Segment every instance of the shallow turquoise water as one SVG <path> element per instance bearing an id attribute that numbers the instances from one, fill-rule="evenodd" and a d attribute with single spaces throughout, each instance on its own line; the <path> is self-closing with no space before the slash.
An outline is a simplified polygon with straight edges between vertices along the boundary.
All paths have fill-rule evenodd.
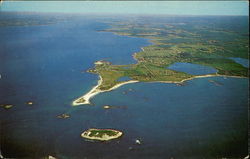
<path id="1" fill-rule="evenodd" d="M 230 59 L 231 59 L 245 67 L 249 68 L 249 60 L 248 59 L 240 58 L 231 57 Z"/>
<path id="2" fill-rule="evenodd" d="M 126 76 L 122 77 L 121 77 L 116 81 L 128 81 L 132 79 Z"/>
<path id="3" fill-rule="evenodd" d="M 185 63 L 179 62 L 177 62 L 167 67 L 169 69 L 173 70 L 187 73 L 193 75 L 199 75 L 212 74 L 217 72 L 217 70 L 212 67 L 200 65 L 198 64 Z"/>
<path id="4" fill-rule="evenodd" d="M 105 59 L 117 64 L 126 64 L 135 62 L 132 57 L 132 53 L 140 51 L 140 47 L 148 45 L 148 41 L 144 39 L 121 36 L 99 31 L 109 27 L 96 18 L 87 18 L 83 16 L 76 18 L 68 18 L 64 21 L 49 25 L 8 27 L 0 27 L 0 55 L 1 59 L 0 70 L 2 77 L 0 83 L 0 103 L 12 103 L 14 107 L 8 110 L 0 109 L 1 129 L 1 152 L 6 157 L 25 157 L 36 158 L 51 155 L 61 159 L 76 159 L 89 158 L 93 159 L 142 158 L 183 158 L 187 157 L 196 158 L 220 156 L 244 156 L 247 152 L 247 139 L 248 79 L 218 77 L 197 79 L 189 81 L 183 86 L 178 86 L 174 84 L 158 83 L 137 83 L 125 85 L 111 92 L 102 93 L 91 99 L 92 105 L 74 107 L 70 105 L 72 100 L 88 91 L 97 84 L 98 76 L 93 74 L 82 72 L 92 67 L 95 61 Z M 90 142 L 81 138 L 80 133 L 89 128 L 114 128 L 124 132 L 124 137 L 108 142 Z M 59 119 L 55 116 L 67 112 L 71 117 L 67 119 Z M 17 15 L 1 14 L 0 18 L 12 18 Z M 118 106 L 104 111 L 103 105 Z M 24 103 L 30 100 L 34 102 L 34 106 L 28 106 Z M 135 145 L 135 139 L 142 140 L 142 145 Z M 222 85 L 216 85 L 208 80 L 216 81 Z M 30 15 L 17 14 L 29 19 Z M 45 15 L 36 15 L 38 19 Z"/>

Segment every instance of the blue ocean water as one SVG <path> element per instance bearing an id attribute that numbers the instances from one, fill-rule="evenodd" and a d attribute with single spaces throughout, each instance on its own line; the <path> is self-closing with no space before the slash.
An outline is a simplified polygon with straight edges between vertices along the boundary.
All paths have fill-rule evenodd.
<path id="1" fill-rule="evenodd" d="M 193 75 L 199 75 L 212 74 L 217 72 L 217 70 L 212 67 L 200 65 L 198 64 L 185 63 L 179 62 L 177 62 L 173 64 L 169 66 L 168 65 L 168 69 L 169 69 L 173 70 L 187 73 Z"/>
<path id="2" fill-rule="evenodd" d="M 98 75 L 83 72 L 94 66 L 93 63 L 98 60 L 104 59 L 116 64 L 126 64 L 135 62 L 132 57 L 132 53 L 140 51 L 140 47 L 150 44 L 146 39 L 121 36 L 106 32 L 98 32 L 108 27 L 105 23 L 100 22 L 100 18 L 88 18 L 83 15 L 76 18 L 67 18 L 63 21 L 47 25 L 25 26 L 16 26 L 0 27 L 0 72 L 1 76 L 0 85 L 0 98 L 1 104 L 11 103 L 15 106 L 8 110 L 0 109 L 1 152 L 6 157 L 24 157 L 37 158 L 50 155 L 62 159 L 100 158 L 105 159 L 130 158 L 179 158 L 191 157 L 196 158 L 216 156 L 244 156 L 247 152 L 247 127 L 248 79 L 215 77 L 191 80 L 184 86 L 178 86 L 174 84 L 158 83 L 138 83 L 125 85 L 111 92 L 102 93 L 91 99 L 92 105 L 73 107 L 71 105 L 72 100 L 88 91 L 97 84 Z M 124 132 L 124 136 L 120 139 L 107 142 L 93 142 L 87 141 L 80 137 L 81 132 L 89 128 L 111 128 L 120 130 Z M 68 113 L 71 118 L 59 119 L 55 117 L 63 113 Z M 107 110 L 103 109 L 103 105 L 118 106 Z M 140 139 L 143 143 L 139 145 L 134 144 L 136 139 Z M 222 83 L 222 85 L 216 85 L 208 80 L 212 80 Z M 26 105 L 26 101 L 33 101 L 34 105 L 30 106 Z M 23 14 L 26 19 L 31 15 Z M 4 14 L 10 17 L 15 15 Z"/>

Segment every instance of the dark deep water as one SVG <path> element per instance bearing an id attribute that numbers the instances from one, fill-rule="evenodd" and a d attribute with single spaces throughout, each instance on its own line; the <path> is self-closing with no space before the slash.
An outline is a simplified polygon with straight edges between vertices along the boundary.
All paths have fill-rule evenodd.
<path id="1" fill-rule="evenodd" d="M 117 64 L 135 63 L 132 57 L 132 53 L 140 51 L 140 47 L 151 44 L 145 39 L 120 36 L 106 32 L 98 32 L 108 27 L 97 18 L 88 18 L 83 15 L 76 18 L 63 18 L 59 22 L 47 25 L 21 26 L 8 26 L 0 27 L 0 72 L 1 76 L 0 83 L 0 104 L 13 104 L 14 108 L 7 110 L 0 108 L 0 118 L 1 150 L 3 156 L 18 158 L 24 157 L 37 158 L 50 155 L 60 159 L 100 158 L 105 159 L 130 158 L 173 158 L 230 157 L 241 157 L 247 155 L 248 85 L 248 79 L 238 78 L 226 78 L 220 77 L 196 79 L 187 82 L 186 86 L 178 86 L 174 84 L 154 83 L 140 83 L 125 85 L 111 92 L 101 93 L 91 100 L 94 106 L 85 106 L 71 107 L 72 100 L 90 90 L 97 83 L 98 77 L 92 74 L 81 72 L 92 67 L 95 61 L 105 59 Z M 89 142 L 80 137 L 81 132 L 89 128 L 114 128 L 124 132 L 124 136 L 120 139 L 107 142 Z M 40 18 L 49 17 L 54 15 L 25 15 L 17 15 L 26 18 Z M 0 20 L 16 17 L 16 14 L 0 14 Z M 59 119 L 55 116 L 67 112 L 71 117 L 67 119 Z M 103 105 L 123 106 L 123 107 L 104 110 Z M 142 140 L 142 145 L 135 145 L 135 139 Z M 30 106 L 26 105 L 26 101 L 33 101 L 34 105 Z M 213 80 L 222 84 L 216 85 L 208 80 Z"/>

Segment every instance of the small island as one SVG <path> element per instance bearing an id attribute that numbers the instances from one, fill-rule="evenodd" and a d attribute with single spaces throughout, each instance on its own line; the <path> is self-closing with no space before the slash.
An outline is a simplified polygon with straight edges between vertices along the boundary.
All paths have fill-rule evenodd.
<path id="1" fill-rule="evenodd" d="M 93 140 L 106 141 L 114 139 L 121 137 L 123 133 L 121 131 L 110 129 L 98 129 L 92 128 L 90 129 L 89 129 L 85 131 L 81 134 L 81 137 Z"/>
<path id="2" fill-rule="evenodd" d="M 0 107 L 1 107 L 7 110 L 8 109 L 12 108 L 14 106 L 11 104 L 1 104 Z"/>
<path id="3" fill-rule="evenodd" d="M 28 101 L 28 102 L 25 103 L 30 106 L 34 104 L 32 101 Z"/>
<path id="4" fill-rule="evenodd" d="M 112 108 L 112 106 L 106 105 L 102 107 L 104 108 L 102 109 L 108 109 Z"/>
<path id="5" fill-rule="evenodd" d="M 59 115 L 58 114 L 57 118 L 63 119 L 71 117 L 69 116 L 71 115 L 64 113 Z"/>

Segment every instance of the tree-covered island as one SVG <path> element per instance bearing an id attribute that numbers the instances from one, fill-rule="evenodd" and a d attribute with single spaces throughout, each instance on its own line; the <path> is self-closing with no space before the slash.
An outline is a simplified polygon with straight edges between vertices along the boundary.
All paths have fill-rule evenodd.
<path id="1" fill-rule="evenodd" d="M 93 140 L 106 141 L 113 139 L 115 139 L 121 137 L 123 133 L 121 131 L 110 129 L 96 129 L 90 128 L 92 129 L 89 129 L 85 131 L 81 134 L 81 137 Z"/>

